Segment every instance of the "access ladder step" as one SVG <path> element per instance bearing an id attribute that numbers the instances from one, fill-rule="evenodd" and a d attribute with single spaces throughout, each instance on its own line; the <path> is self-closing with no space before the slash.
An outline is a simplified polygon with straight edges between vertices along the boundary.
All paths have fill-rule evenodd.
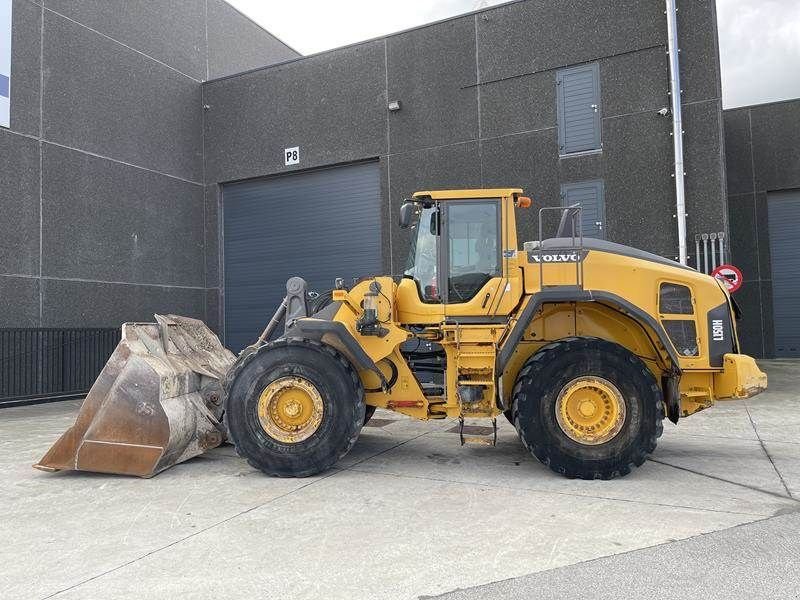
<path id="1" fill-rule="evenodd" d="M 497 426 L 496 419 L 492 419 L 492 428 L 482 426 L 464 425 L 464 418 L 460 416 L 459 421 L 458 429 L 461 445 L 470 444 L 477 445 L 496 446 L 497 438 Z"/>

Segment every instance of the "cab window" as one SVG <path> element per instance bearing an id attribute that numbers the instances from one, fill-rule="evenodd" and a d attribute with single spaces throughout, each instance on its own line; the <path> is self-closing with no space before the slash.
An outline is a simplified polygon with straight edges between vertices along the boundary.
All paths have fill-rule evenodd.
<path id="1" fill-rule="evenodd" d="M 403 275 L 412 279 L 416 282 L 422 301 L 428 303 L 436 303 L 441 302 L 438 286 L 437 259 L 437 246 L 439 215 L 439 209 L 435 205 L 421 209 L 414 230 L 407 265 Z"/>
<path id="2" fill-rule="evenodd" d="M 446 213 L 448 244 L 447 285 L 449 303 L 469 302 L 491 278 L 500 275 L 500 261 L 498 241 L 499 235 L 499 202 L 494 201 L 456 202 L 448 204 Z"/>

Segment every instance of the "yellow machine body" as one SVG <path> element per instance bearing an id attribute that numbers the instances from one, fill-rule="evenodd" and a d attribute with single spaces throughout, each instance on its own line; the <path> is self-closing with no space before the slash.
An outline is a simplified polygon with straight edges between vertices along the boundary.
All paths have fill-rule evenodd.
<path id="1" fill-rule="evenodd" d="M 366 404 L 397 411 L 419 419 L 454 417 L 495 417 L 508 408 L 511 391 L 521 367 L 534 353 L 551 342 L 575 336 L 597 337 L 620 345 L 642 359 L 664 388 L 665 403 L 673 403 L 672 420 L 711 406 L 715 401 L 750 397 L 766 388 L 766 376 L 751 357 L 739 353 L 730 297 L 716 279 L 679 264 L 615 244 L 593 244 L 586 240 L 547 240 L 526 251 L 518 245 L 516 231 L 516 200 L 523 190 L 513 189 L 424 191 L 414 195 L 435 204 L 495 198 L 499 205 L 503 255 L 501 272 L 487 281 L 469 301 L 448 303 L 422 302 L 417 282 L 407 276 L 398 282 L 387 276 L 363 281 L 349 290 L 336 290 L 332 299 L 340 305 L 333 319 L 343 324 L 387 378 L 386 358 L 397 367 L 397 380 L 390 390 L 367 392 Z M 414 326 L 418 336 L 441 345 L 446 355 L 446 377 L 442 395 L 426 395 L 400 352 L 400 344 L 411 337 L 407 327 Z M 382 337 L 359 334 L 356 325 L 372 281 L 378 281 L 383 292 L 378 298 L 379 319 L 388 333 Z M 666 312 L 661 298 L 663 285 L 676 286 L 689 294 L 689 304 L 678 314 Z M 475 385 L 483 391 L 482 401 L 467 405 L 459 400 L 458 389 Z M 667 332 L 675 329 L 690 331 L 690 348 L 678 348 Z M 376 390 L 379 386 L 378 376 L 367 369 L 360 372 L 365 389 Z M 715 356 L 712 340 L 724 333 L 729 351 Z M 520 335 L 512 336 L 527 308 L 534 313 Z M 715 311 L 727 315 L 724 332 L 717 329 L 719 319 L 708 317 Z M 504 351 L 508 360 L 498 362 Z M 545 262 L 542 257 L 557 257 Z"/>

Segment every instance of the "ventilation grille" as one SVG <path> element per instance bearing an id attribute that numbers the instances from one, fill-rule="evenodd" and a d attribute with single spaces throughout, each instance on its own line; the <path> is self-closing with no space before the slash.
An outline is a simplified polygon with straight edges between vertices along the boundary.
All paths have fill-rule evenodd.
<path id="1" fill-rule="evenodd" d="M 685 286 L 668 283 L 665 283 L 660 286 L 659 305 L 659 311 L 663 314 L 693 314 L 693 309 L 691 293 L 690 289 Z"/>
<path id="2" fill-rule="evenodd" d="M 663 320 L 662 323 L 671 341 L 680 355 L 686 357 L 691 357 L 699 355 L 695 322 L 692 320 Z"/>

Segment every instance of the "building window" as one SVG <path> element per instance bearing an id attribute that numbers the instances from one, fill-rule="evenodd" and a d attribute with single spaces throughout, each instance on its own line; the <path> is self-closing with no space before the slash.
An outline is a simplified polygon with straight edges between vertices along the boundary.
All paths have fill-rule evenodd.
<path id="1" fill-rule="evenodd" d="M 604 184 L 602 179 L 577 182 L 565 183 L 561 185 L 561 203 L 564 208 L 577 204 L 581 206 L 581 234 L 585 237 L 605 239 L 605 217 Z"/>
<path id="2" fill-rule="evenodd" d="M 557 72 L 556 79 L 558 111 L 559 154 L 563 156 L 582 152 L 597 151 L 601 149 L 600 95 L 599 65 L 594 63 L 561 69 Z"/>

